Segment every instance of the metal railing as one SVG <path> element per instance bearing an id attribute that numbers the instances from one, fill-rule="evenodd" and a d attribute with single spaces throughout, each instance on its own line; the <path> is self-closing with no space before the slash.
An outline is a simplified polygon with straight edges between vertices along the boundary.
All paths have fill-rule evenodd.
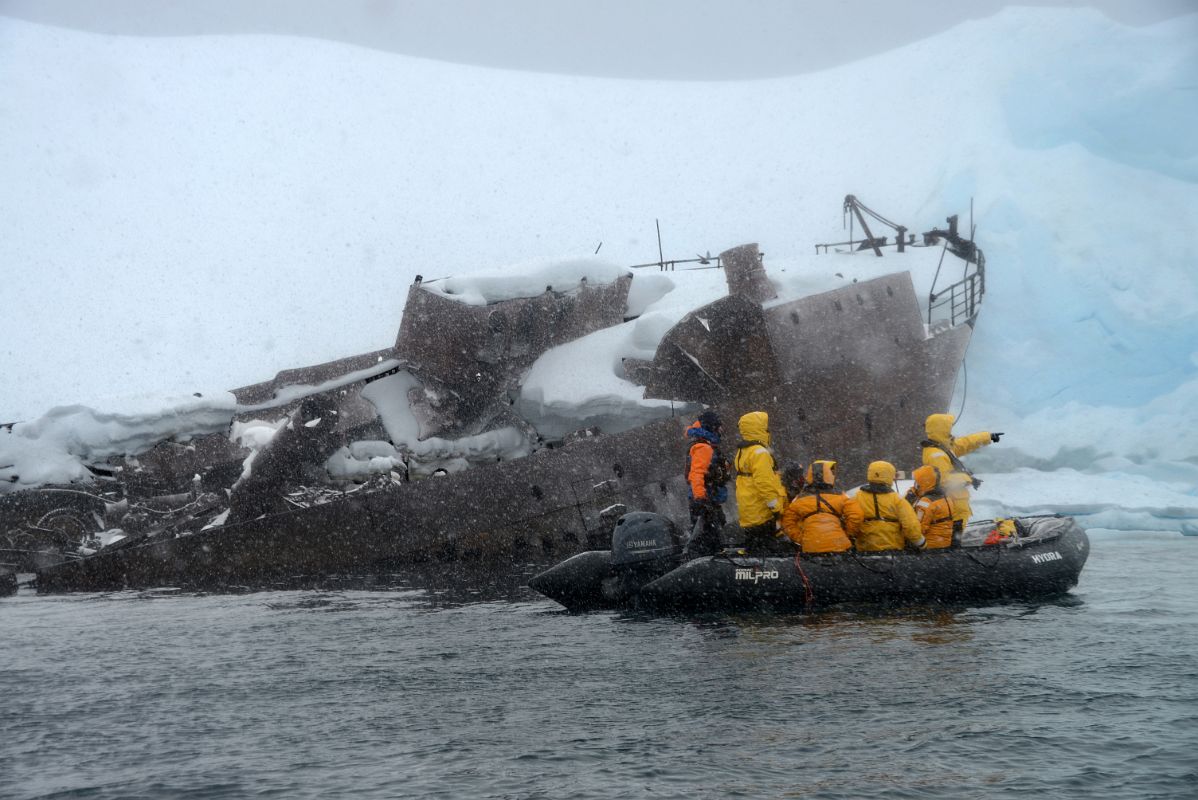
<path id="1" fill-rule="evenodd" d="M 719 256 L 701 257 L 689 259 L 678 259 L 630 265 L 629 269 L 636 269 L 652 267 L 658 267 L 660 271 L 675 271 L 677 266 L 681 264 L 697 264 L 702 265 L 697 267 L 685 267 L 686 270 L 709 269 L 718 269 L 723 268 L 722 262 Z"/>
<path id="2" fill-rule="evenodd" d="M 985 259 L 981 250 L 974 247 L 970 254 L 975 260 L 965 260 L 965 275 L 958 281 L 938 291 L 936 289 L 945 252 L 950 248 L 946 242 L 929 297 L 928 310 L 928 326 L 943 321 L 948 322 L 951 327 L 972 320 L 976 315 L 985 292 Z"/>

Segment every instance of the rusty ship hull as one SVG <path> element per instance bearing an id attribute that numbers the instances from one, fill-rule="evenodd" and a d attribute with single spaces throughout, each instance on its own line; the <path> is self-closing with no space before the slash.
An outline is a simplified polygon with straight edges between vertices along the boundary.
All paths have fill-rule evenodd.
<path id="1" fill-rule="evenodd" d="M 167 585 L 199 589 L 284 585 L 302 579 L 394 573 L 416 564 L 471 561 L 501 572 L 521 563 L 548 563 L 584 550 L 605 547 L 615 518 L 625 510 L 653 511 L 681 520 L 687 515 L 687 489 L 682 477 L 686 430 L 694 415 L 689 410 L 620 432 L 589 431 L 515 459 L 483 464 L 445 476 L 351 491 L 312 507 L 293 508 L 271 501 L 248 503 L 226 523 L 201 530 L 157 531 L 38 571 L 39 591 L 109 590 Z M 901 271 L 787 302 L 770 302 L 755 244 L 723 253 L 730 294 L 687 315 L 664 336 L 652 361 L 625 364 L 628 377 L 645 387 L 645 397 L 677 400 L 679 409 L 714 407 L 729 421 L 752 409 L 768 411 L 780 461 L 835 457 L 844 476 L 863 472 L 867 462 L 883 457 L 904 469 L 913 461 L 927 414 L 947 410 L 972 331 L 980 292 L 971 299 L 970 313 L 954 323 L 927 324 L 909 272 Z M 556 344 L 622 321 L 628 286 L 624 280 L 562 298 L 546 297 L 473 308 L 412 286 L 396 347 L 323 368 L 329 375 L 393 358 L 452 400 L 453 408 L 418 409 L 434 428 L 465 433 L 510 422 L 512 411 L 504 393 L 536 357 Z M 276 451 L 277 475 L 287 476 L 302 452 L 310 462 L 353 436 L 385 436 L 374 412 L 360 395 L 369 378 L 337 389 L 337 426 L 322 433 L 327 443 Z M 274 390 L 265 384 L 243 390 L 239 399 L 257 400 Z M 255 497 L 271 497 L 270 469 Z M 513 324 L 496 325 L 496 310 Z"/>

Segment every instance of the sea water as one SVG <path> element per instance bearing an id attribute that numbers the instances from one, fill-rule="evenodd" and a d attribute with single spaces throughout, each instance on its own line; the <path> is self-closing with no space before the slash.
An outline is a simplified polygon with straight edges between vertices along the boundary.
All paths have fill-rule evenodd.
<path id="1" fill-rule="evenodd" d="M 571 615 L 513 582 L 455 590 L 415 588 L 399 578 L 391 588 L 203 595 L 161 591 L 45 596 L 26 590 L 0 604 L 0 798 L 444 797 L 525 798 L 720 797 L 897 798 L 1193 798 L 1198 793 L 1198 539 L 1134 533 L 1101 533 L 1077 589 L 1057 601 L 972 607 L 841 608 L 795 616 L 714 615 L 655 618 L 613 612 Z"/>

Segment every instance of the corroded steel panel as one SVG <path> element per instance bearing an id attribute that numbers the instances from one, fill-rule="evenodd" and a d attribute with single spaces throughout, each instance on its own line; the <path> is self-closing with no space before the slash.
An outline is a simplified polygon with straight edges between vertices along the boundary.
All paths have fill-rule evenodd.
<path id="1" fill-rule="evenodd" d="M 905 470 L 915 466 L 912 454 L 923 435 L 923 422 L 928 414 L 946 410 L 971 329 L 966 325 L 928 336 L 909 273 L 896 273 L 763 309 L 741 297 L 728 297 L 690 313 L 664 336 L 651 368 L 639 364 L 637 374 L 647 377 L 647 396 L 695 400 L 728 409 L 726 429 L 733 429 L 736 417 L 748 410 L 768 411 L 778 460 L 805 463 L 820 457 L 839 460 L 845 485 L 863 482 L 867 462 L 885 458 Z"/>
<path id="2" fill-rule="evenodd" d="M 376 365 L 383 361 L 396 358 L 394 347 L 362 354 L 317 365 L 279 371 L 272 380 L 235 389 L 231 392 L 236 398 L 239 405 L 250 406 L 270 402 L 283 387 L 300 385 L 307 386 L 315 386 Z"/>
<path id="3" fill-rule="evenodd" d="M 479 426 L 504 411 L 508 392 L 514 390 L 520 377 L 545 351 L 595 331 L 622 323 L 632 278 L 626 274 L 609 284 L 587 285 L 568 293 L 547 291 L 535 297 L 514 299 L 482 306 L 470 305 L 436 294 L 415 283 L 410 289 L 395 348 L 399 357 L 411 365 L 410 371 L 435 393 L 439 406 L 421 409 L 422 423 L 428 423 L 430 435 L 448 435 L 465 431 L 478 432 Z"/>
<path id="4" fill-rule="evenodd" d="M 742 297 L 758 304 L 763 303 L 776 297 L 776 291 L 766 275 L 759 250 L 758 245 L 754 243 L 739 246 L 720 253 L 720 261 L 723 266 L 729 289 L 729 295 Z"/>
<path id="5" fill-rule="evenodd" d="M 768 390 L 778 383 L 777 362 L 761 306 L 741 296 L 729 295 L 688 314 L 666 333 L 657 349 L 646 393 L 646 397 L 697 402 L 713 405 Z"/>

